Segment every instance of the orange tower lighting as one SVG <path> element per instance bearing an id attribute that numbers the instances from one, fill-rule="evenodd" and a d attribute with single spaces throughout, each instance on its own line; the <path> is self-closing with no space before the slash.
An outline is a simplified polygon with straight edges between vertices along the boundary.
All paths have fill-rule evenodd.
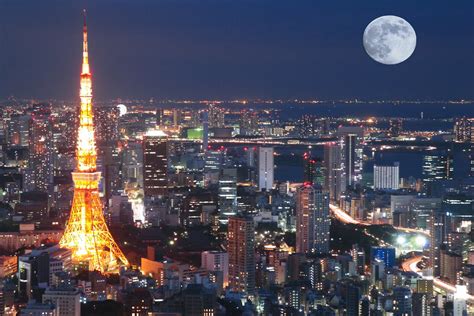
<path id="1" fill-rule="evenodd" d="M 92 104 L 92 87 L 91 76 L 88 58 L 88 47 L 86 13 L 84 9 L 83 46 L 83 58 L 80 85 L 80 122 L 78 132 L 76 160 L 77 164 L 76 171 L 72 173 L 74 184 L 74 196 L 69 219 L 59 246 L 73 250 L 73 261 L 88 263 L 90 270 L 97 270 L 103 272 L 116 272 L 120 266 L 128 266 L 128 261 L 114 240 L 107 227 L 103 214 L 101 201 L 99 195 L 98 187 L 101 174 L 97 171 L 96 164 L 97 156 L 94 135 Z"/>

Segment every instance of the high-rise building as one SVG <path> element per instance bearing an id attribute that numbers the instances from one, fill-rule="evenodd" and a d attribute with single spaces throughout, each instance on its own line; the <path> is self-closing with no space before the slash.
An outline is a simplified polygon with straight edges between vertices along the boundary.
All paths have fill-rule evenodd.
<path id="1" fill-rule="evenodd" d="M 454 284 L 459 284 L 460 275 L 462 270 L 463 263 L 462 256 L 454 253 L 451 253 L 443 249 L 440 252 L 440 275 L 442 279 L 448 280 L 449 283 Z"/>
<path id="2" fill-rule="evenodd" d="M 229 255 L 227 252 L 219 251 L 205 251 L 201 253 L 201 266 L 209 271 L 216 272 L 222 272 L 223 280 L 223 285 L 225 288 L 228 284 L 229 262 Z"/>
<path id="3" fill-rule="evenodd" d="M 212 128 L 218 128 L 225 127 L 225 114 L 224 109 L 216 105 L 211 103 L 208 108 L 208 113 L 209 127 Z"/>
<path id="4" fill-rule="evenodd" d="M 271 190 L 273 186 L 274 176 L 274 151 L 273 147 L 260 147 L 258 153 L 258 160 L 259 170 L 258 168 L 259 188 L 261 190 Z"/>
<path id="5" fill-rule="evenodd" d="M 80 305 L 80 299 L 81 293 L 77 288 L 66 286 L 62 286 L 60 287 L 52 287 L 47 289 L 43 295 L 43 303 L 52 302 L 56 307 L 58 316 L 81 316 Z"/>
<path id="6" fill-rule="evenodd" d="M 317 119 L 314 115 L 304 115 L 298 120 L 297 125 L 298 136 L 305 138 L 306 137 L 313 137 L 317 135 L 320 131 L 320 127 L 318 123 L 319 123 Z"/>
<path id="7" fill-rule="evenodd" d="M 440 180 L 451 180 L 453 177 L 454 165 L 454 161 L 453 157 L 449 151 L 445 153 L 435 153 L 427 154 L 423 156 L 423 163 L 422 167 L 423 181 L 426 182 L 430 182 Z"/>
<path id="8" fill-rule="evenodd" d="M 249 294 L 253 294 L 255 289 L 256 263 L 255 260 L 255 236 L 253 219 L 249 217 L 230 217 L 228 224 L 228 242 L 229 264 L 229 285 L 231 289 Z"/>
<path id="9" fill-rule="evenodd" d="M 237 196 L 237 170 L 234 168 L 226 168 L 221 170 L 218 183 L 218 201 L 219 221 L 224 224 L 226 224 L 229 217 L 237 214 L 238 207 Z"/>
<path id="10" fill-rule="evenodd" d="M 7 128 L 8 139 L 7 143 L 11 145 L 11 146 L 15 146 L 28 147 L 30 143 L 30 129 L 31 119 L 30 115 L 24 115 L 16 114 L 11 116 Z"/>
<path id="11" fill-rule="evenodd" d="M 462 117 L 457 119 L 455 125 L 454 129 L 455 135 L 455 139 L 457 142 L 461 142 L 474 143 L 474 118 L 473 118 Z"/>
<path id="12" fill-rule="evenodd" d="M 245 109 L 241 111 L 241 116 L 239 124 L 240 128 L 240 134 L 242 135 L 249 136 L 253 136 L 258 134 L 258 119 L 257 112 L 253 110 L 249 110 Z"/>
<path id="13" fill-rule="evenodd" d="M 384 165 L 374 165 L 374 189 L 389 190 L 398 190 L 399 188 L 400 177 L 399 176 L 399 163 L 394 163 L 396 164 L 390 166 Z"/>
<path id="14" fill-rule="evenodd" d="M 95 144 L 92 105 L 92 78 L 89 65 L 87 30 L 84 11 L 83 42 L 83 60 L 80 84 L 80 99 L 81 97 L 76 157 L 77 164 L 76 171 L 72 173 L 74 184 L 74 195 L 70 215 L 60 243 L 61 247 L 72 250 L 72 258 L 78 264 L 87 264 L 90 270 L 97 270 L 103 272 L 117 271 L 120 265 L 128 265 L 128 261 L 115 241 L 109 231 L 105 220 L 99 194 L 99 182 L 102 174 L 97 171 L 97 153 Z"/>
<path id="15" fill-rule="evenodd" d="M 337 129 L 337 134 L 343 143 L 343 155 L 345 172 L 347 184 L 348 186 L 352 186 L 360 182 L 362 178 L 363 156 L 363 150 L 364 130 L 362 127 L 352 126 L 342 126 Z"/>
<path id="16" fill-rule="evenodd" d="M 168 146 L 167 135 L 163 132 L 159 130 L 148 131 L 143 140 L 143 156 L 144 192 L 146 197 L 153 197 L 165 195 L 168 189 Z"/>
<path id="17" fill-rule="evenodd" d="M 323 161 L 319 158 L 315 158 L 311 157 L 310 153 L 306 152 L 303 156 L 304 162 L 304 173 L 303 182 L 317 185 L 324 186 L 325 179 L 324 176 L 324 168 Z"/>
<path id="18" fill-rule="evenodd" d="M 395 248 L 391 247 L 371 247 L 371 262 L 378 261 L 383 262 L 385 266 L 385 268 L 393 268 L 395 265 Z"/>
<path id="19" fill-rule="evenodd" d="M 412 294 L 412 309 L 413 315 L 426 316 L 430 316 L 431 314 L 430 301 L 430 297 L 431 296 L 426 293 L 424 293 L 416 292 Z"/>
<path id="20" fill-rule="evenodd" d="M 119 135 L 118 126 L 118 122 L 120 115 L 120 111 L 118 107 L 94 107 L 94 117 L 96 124 L 96 136 L 98 144 L 100 144 L 103 142 L 110 142 L 118 139 Z"/>
<path id="21" fill-rule="evenodd" d="M 325 144 L 324 149 L 324 173 L 325 183 L 324 188 L 329 192 L 331 200 L 338 200 L 342 192 L 346 191 L 346 184 L 344 167 L 344 163 L 342 157 L 342 148 L 340 142 L 334 142 Z"/>
<path id="22" fill-rule="evenodd" d="M 465 285 L 456 285 L 456 291 L 454 295 L 453 304 L 453 316 L 462 316 L 467 315 L 467 289 Z"/>
<path id="23" fill-rule="evenodd" d="M 393 315 L 397 316 L 412 315 L 412 293 L 409 287 L 395 287 L 393 290 Z"/>
<path id="24" fill-rule="evenodd" d="M 53 143 L 51 117 L 51 109 L 49 105 L 45 104 L 36 104 L 30 110 L 31 121 L 29 127 L 30 129 L 29 136 L 29 166 L 27 172 L 30 171 L 30 176 L 28 180 L 25 184 L 27 190 L 34 190 L 49 191 L 51 188 L 53 172 L 53 154 L 54 148 Z"/>
<path id="25" fill-rule="evenodd" d="M 446 215 L 437 208 L 432 210 L 428 220 L 428 228 L 430 232 L 430 243 L 429 264 L 433 270 L 433 276 L 439 276 L 441 272 L 441 247 L 445 241 L 446 231 Z"/>
<path id="26" fill-rule="evenodd" d="M 214 316 L 216 313 L 216 295 L 215 291 L 207 288 L 200 284 L 189 284 L 183 292 L 183 305 L 184 315 L 195 316 Z"/>
<path id="27" fill-rule="evenodd" d="M 324 254 L 329 253 L 330 248 L 329 243 L 330 220 L 329 213 L 329 194 L 321 189 L 321 187 L 306 184 L 297 189 L 296 198 L 296 223 L 297 227 L 296 240 L 296 251 L 299 253 L 307 253 Z"/>

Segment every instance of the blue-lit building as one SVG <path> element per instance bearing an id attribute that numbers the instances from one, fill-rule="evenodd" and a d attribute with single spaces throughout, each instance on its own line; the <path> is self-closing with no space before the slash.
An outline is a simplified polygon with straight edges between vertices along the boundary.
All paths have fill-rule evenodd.
<path id="1" fill-rule="evenodd" d="M 383 262 L 386 268 L 391 268 L 395 266 L 395 248 L 391 247 L 371 247 L 371 261 L 372 263 L 375 259 L 376 260 Z"/>

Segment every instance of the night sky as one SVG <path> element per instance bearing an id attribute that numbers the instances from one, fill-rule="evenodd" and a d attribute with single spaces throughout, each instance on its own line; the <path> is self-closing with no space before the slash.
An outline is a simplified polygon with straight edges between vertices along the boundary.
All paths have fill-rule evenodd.
<path id="1" fill-rule="evenodd" d="M 0 0 L 0 98 L 11 96 L 25 97 L 77 99 L 81 56 L 81 9 L 86 5 L 88 9 L 90 36 L 90 48 L 95 94 L 98 99 L 120 98 L 222 98 L 311 98 L 332 99 L 345 98 L 378 99 L 443 99 L 474 98 L 474 0 L 443 1 L 437 0 L 339 0 L 329 1 L 307 0 L 73 0 Z M 400 65 L 390 66 L 378 64 L 368 57 L 362 45 L 362 34 L 367 24 L 376 17 L 390 14 L 405 18 L 417 32 L 417 47 L 410 59 Z"/>

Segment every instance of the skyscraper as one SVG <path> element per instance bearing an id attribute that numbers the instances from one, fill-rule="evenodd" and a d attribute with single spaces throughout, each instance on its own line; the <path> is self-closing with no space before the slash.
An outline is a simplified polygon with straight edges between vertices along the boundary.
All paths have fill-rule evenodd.
<path id="1" fill-rule="evenodd" d="M 385 268 L 393 268 L 395 265 L 395 259 L 396 257 L 395 252 L 395 248 L 391 247 L 371 247 L 371 262 L 378 261 L 383 262 L 385 266 Z"/>
<path id="2" fill-rule="evenodd" d="M 237 214 L 238 205 L 237 200 L 237 170 L 234 168 L 223 168 L 219 176 L 218 187 L 218 199 L 219 219 L 221 223 L 226 224 L 229 217 Z"/>
<path id="3" fill-rule="evenodd" d="M 296 198 L 296 223 L 297 227 L 296 240 L 296 251 L 299 253 L 309 253 L 322 254 L 329 253 L 330 248 L 329 243 L 330 218 L 329 215 L 329 195 L 318 186 L 314 186 L 310 184 L 306 184 L 297 189 Z"/>
<path id="4" fill-rule="evenodd" d="M 255 252 L 255 236 L 253 219 L 248 217 L 230 217 L 228 224 L 228 242 L 229 264 L 229 285 L 231 289 L 249 294 L 253 294 L 255 289 L 255 275 L 256 271 Z"/>
<path id="5" fill-rule="evenodd" d="M 363 148 L 364 130 L 362 127 L 354 126 L 342 126 L 337 129 L 337 134 L 343 143 L 343 153 L 344 163 L 346 182 L 349 187 L 358 183 L 359 183 L 362 178 L 363 154 Z"/>
<path id="6" fill-rule="evenodd" d="M 325 144 L 324 149 L 324 177 L 325 183 L 324 188 L 329 192 L 331 200 L 338 200 L 342 192 L 344 192 L 346 188 L 344 165 L 342 158 L 342 150 L 340 142 L 333 142 Z"/>
<path id="7" fill-rule="evenodd" d="M 461 142 L 474 143 L 474 118 L 473 118 L 462 117 L 457 119 L 455 125 L 454 129 L 455 135 L 455 139 L 457 142 Z"/>
<path id="8" fill-rule="evenodd" d="M 229 262 L 229 255 L 227 252 L 217 251 L 205 251 L 201 253 L 201 266 L 209 271 L 218 272 L 222 272 L 223 280 L 223 284 L 225 288 L 228 284 Z"/>
<path id="9" fill-rule="evenodd" d="M 273 186 L 274 176 L 274 151 L 273 147 L 260 147 L 258 153 L 258 160 L 259 170 L 258 168 L 259 188 L 261 190 L 271 190 Z"/>
<path id="10" fill-rule="evenodd" d="M 96 162 L 97 158 L 94 135 L 94 130 L 92 110 L 92 85 L 88 57 L 88 50 L 87 29 L 84 11 L 83 44 L 83 60 L 80 87 L 80 96 L 81 100 L 79 125 L 77 145 L 77 164 L 76 171 L 71 174 L 75 185 L 73 202 L 70 216 L 60 243 L 61 247 L 71 249 L 73 253 L 72 258 L 77 263 L 87 263 L 90 271 L 95 270 L 105 272 L 117 271 L 120 265 L 128 265 L 128 261 L 116 243 L 108 230 L 102 210 L 102 204 L 100 200 L 98 188 L 101 175 L 97 170 Z"/>
<path id="11" fill-rule="evenodd" d="M 412 293 L 409 287 L 403 287 L 399 286 L 401 287 L 395 287 L 393 290 L 393 315 L 398 316 L 411 315 L 412 311 Z"/>
<path id="12" fill-rule="evenodd" d="M 25 171 L 29 173 L 29 178 L 26 184 L 26 189 L 35 190 L 48 191 L 52 183 L 53 167 L 53 143 L 51 117 L 51 107 L 47 104 L 36 104 L 30 109 L 31 113 L 31 120 L 29 126 L 30 131 L 29 132 L 29 168 Z"/>
<path id="13" fill-rule="evenodd" d="M 208 109 L 208 113 L 209 127 L 212 128 L 220 128 L 225 126 L 225 124 L 224 109 L 223 109 L 215 104 L 210 104 Z"/>
<path id="14" fill-rule="evenodd" d="M 441 256 L 441 247 L 444 242 L 445 237 L 445 233 L 446 225 L 445 227 L 446 216 L 438 209 L 433 209 L 429 217 L 428 227 L 430 232 L 430 242 L 429 265 L 432 267 L 434 276 L 439 276 L 441 272 L 440 264 Z"/>
<path id="15" fill-rule="evenodd" d="M 454 161 L 453 157 L 449 151 L 445 152 L 437 152 L 423 155 L 423 159 L 422 172 L 424 182 L 430 182 L 440 180 L 451 180 L 453 176 L 454 166 Z"/>
<path id="16" fill-rule="evenodd" d="M 399 188 L 400 177 L 399 176 L 399 163 L 395 163 L 394 165 L 374 165 L 374 189 L 383 189 L 398 190 Z"/>
<path id="17" fill-rule="evenodd" d="M 258 133 L 258 118 L 257 113 L 253 110 L 248 110 L 246 109 L 241 111 L 241 116 L 239 124 L 240 128 L 240 134 L 243 135 L 250 136 L 257 135 Z"/>
<path id="18" fill-rule="evenodd" d="M 324 186 L 324 170 L 323 161 L 319 158 L 313 158 L 310 153 L 306 152 L 303 156 L 304 162 L 304 172 L 303 183 L 309 183 Z"/>
<path id="19" fill-rule="evenodd" d="M 167 143 L 167 135 L 159 130 L 151 130 L 145 136 L 143 142 L 144 186 L 144 192 L 146 197 L 154 197 L 166 194 L 168 187 L 168 181 L 167 170 L 168 166 L 167 157 L 168 150 Z"/>

